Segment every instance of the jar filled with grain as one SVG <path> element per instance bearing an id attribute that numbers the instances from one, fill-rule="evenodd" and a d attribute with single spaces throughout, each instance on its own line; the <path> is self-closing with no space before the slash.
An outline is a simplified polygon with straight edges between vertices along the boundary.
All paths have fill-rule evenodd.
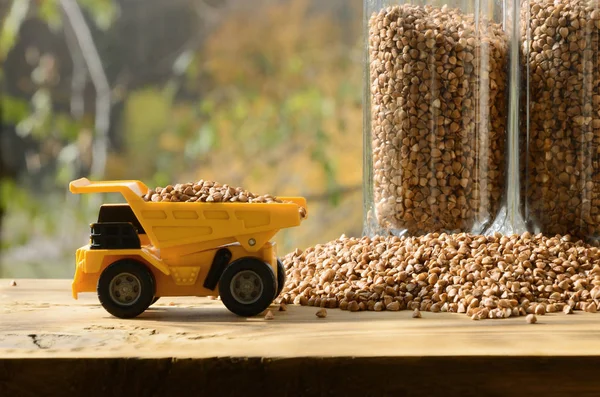
<path id="1" fill-rule="evenodd" d="M 365 0 L 366 59 L 364 144 L 365 194 L 365 234 L 419 235 L 431 232 L 460 232 L 483 233 L 495 219 L 502 205 L 504 194 L 506 160 L 505 155 L 508 115 L 508 36 L 505 29 L 505 1 L 395 1 Z"/>
<path id="2" fill-rule="evenodd" d="M 600 234 L 600 0 L 530 0 L 521 4 L 521 65 L 522 71 L 521 130 L 522 146 L 525 150 L 521 162 L 523 215 L 530 230 L 547 234 L 568 234 L 584 239 L 597 239 Z"/>

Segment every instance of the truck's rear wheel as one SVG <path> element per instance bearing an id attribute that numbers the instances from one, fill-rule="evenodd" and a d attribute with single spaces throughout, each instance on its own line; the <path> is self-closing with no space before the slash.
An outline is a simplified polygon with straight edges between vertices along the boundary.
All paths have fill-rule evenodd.
<path id="1" fill-rule="evenodd" d="M 277 259 L 277 291 L 275 297 L 276 299 L 280 295 L 283 288 L 285 284 L 286 279 L 286 275 L 284 266 L 281 260 Z"/>
<path id="2" fill-rule="evenodd" d="M 131 260 L 122 260 L 112 264 L 105 269 L 101 275 L 98 282 L 97 289 L 99 300 L 106 311 L 116 317 L 123 318 L 133 318 L 144 312 L 151 304 L 154 299 L 155 289 L 155 284 L 153 276 L 146 266 L 138 262 Z"/>
<path id="3" fill-rule="evenodd" d="M 222 301 L 227 308 L 232 312 L 240 316 L 248 317 L 256 315 L 262 312 L 269 307 L 273 300 L 276 292 L 276 281 L 274 273 L 269 265 L 255 258 L 242 258 L 233 262 L 227 266 L 222 275 L 219 282 L 219 293 Z"/>

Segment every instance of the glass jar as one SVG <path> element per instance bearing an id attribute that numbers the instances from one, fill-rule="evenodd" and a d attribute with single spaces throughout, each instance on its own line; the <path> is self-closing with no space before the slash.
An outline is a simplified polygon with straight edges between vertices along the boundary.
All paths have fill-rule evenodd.
<path id="1" fill-rule="evenodd" d="M 523 91 L 526 95 L 521 102 L 521 127 L 522 147 L 526 149 L 521 162 L 523 217 L 531 231 L 552 235 L 567 234 L 583 239 L 596 240 L 600 234 L 600 0 L 530 0 L 521 4 L 521 55 Z"/>
<path id="2" fill-rule="evenodd" d="M 401 1 L 365 0 L 366 68 L 364 107 L 365 234 L 417 235 L 432 232 L 463 232 L 482 233 L 492 224 L 500 209 L 504 197 L 506 132 L 508 119 L 508 36 L 505 29 L 505 1 Z"/>

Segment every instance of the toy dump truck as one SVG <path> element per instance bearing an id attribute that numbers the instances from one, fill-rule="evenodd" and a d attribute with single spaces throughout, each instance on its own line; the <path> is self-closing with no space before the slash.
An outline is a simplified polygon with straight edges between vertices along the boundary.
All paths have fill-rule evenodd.
<path id="1" fill-rule="evenodd" d="M 306 214 L 306 200 L 298 197 L 280 198 L 285 203 L 258 203 L 152 202 L 144 201 L 142 196 L 150 190 L 140 180 L 91 182 L 86 177 L 70 182 L 69 188 L 72 193 L 121 193 L 128 204 L 101 204 L 97 222 L 91 225 L 90 243 L 76 251 L 76 267 L 72 288 L 73 296 L 76 300 L 81 292 L 97 292 L 100 303 L 111 314 L 120 318 L 132 318 L 141 314 L 160 297 L 173 296 L 220 296 L 223 303 L 232 312 L 241 316 L 254 316 L 265 310 L 280 293 L 285 281 L 285 270 L 277 257 L 275 244 L 269 241 L 280 229 L 298 226 L 306 216 L 300 216 L 300 210 Z"/>

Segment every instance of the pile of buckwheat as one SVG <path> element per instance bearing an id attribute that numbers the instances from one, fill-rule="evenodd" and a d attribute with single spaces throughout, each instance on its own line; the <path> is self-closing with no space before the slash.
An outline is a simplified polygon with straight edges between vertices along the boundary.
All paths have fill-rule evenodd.
<path id="1" fill-rule="evenodd" d="M 240 187 L 233 187 L 213 181 L 199 180 L 201 181 L 172 185 L 151 189 L 142 197 L 144 201 L 161 202 L 203 202 L 222 203 L 227 202 L 236 203 L 290 203 L 290 201 L 283 200 L 271 195 L 257 195 Z M 300 206 L 299 211 L 302 217 L 306 217 L 306 209 Z"/>
<path id="2" fill-rule="evenodd" d="M 464 234 L 440 234 L 434 233 L 418 237 L 401 237 L 349 238 L 345 236 L 325 244 L 320 244 L 302 251 L 298 249 L 282 258 L 287 273 L 287 282 L 280 297 L 281 302 L 354 311 L 412 310 L 465 313 L 474 319 L 501 318 L 531 314 L 542 315 L 549 312 L 580 310 L 595 312 L 600 308 L 600 249 L 568 236 L 549 237 L 529 234 L 506 236 L 499 235 L 487 236 Z"/>

